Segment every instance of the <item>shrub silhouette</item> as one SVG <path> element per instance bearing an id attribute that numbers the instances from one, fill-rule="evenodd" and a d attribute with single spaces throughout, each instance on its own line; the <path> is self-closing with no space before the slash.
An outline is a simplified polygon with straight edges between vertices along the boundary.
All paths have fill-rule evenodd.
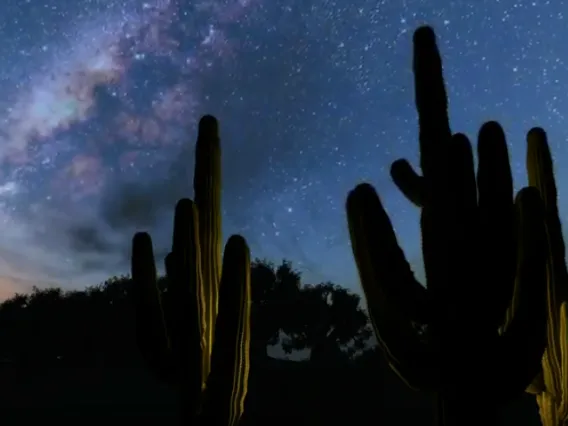
<path id="1" fill-rule="evenodd" d="M 267 358 L 267 347 L 281 343 L 280 334 L 290 328 L 290 324 L 294 321 L 294 309 L 299 296 L 301 275 L 298 271 L 294 270 L 291 263 L 285 260 L 277 266 L 267 260 L 256 259 L 251 266 L 252 306 L 251 316 L 252 328 L 251 346 L 253 351 L 251 355 L 258 358 Z"/>
<path id="2" fill-rule="evenodd" d="M 345 289 L 328 282 L 316 285 L 309 285 L 302 288 L 294 308 L 294 315 L 290 316 L 286 331 L 288 336 L 283 340 L 283 348 L 288 353 L 299 350 L 310 349 L 310 360 L 317 362 L 329 362 L 346 361 L 352 358 L 354 354 L 364 349 L 371 334 L 368 317 L 360 306 L 360 297 Z"/>

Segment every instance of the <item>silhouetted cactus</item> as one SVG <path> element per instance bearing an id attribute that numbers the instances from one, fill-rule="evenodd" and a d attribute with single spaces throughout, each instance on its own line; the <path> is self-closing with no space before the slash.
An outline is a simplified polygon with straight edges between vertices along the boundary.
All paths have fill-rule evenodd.
<path id="1" fill-rule="evenodd" d="M 548 322 L 547 345 L 542 361 L 542 370 L 527 391 L 536 395 L 536 399 L 540 410 L 541 419 L 544 426 L 560 426 L 568 424 L 568 318 L 567 314 L 568 292 L 568 274 L 565 257 L 565 247 L 557 203 L 557 191 L 554 176 L 553 163 L 545 132 L 539 128 L 532 128 L 527 135 L 528 148 L 527 153 L 527 165 L 529 184 L 539 189 L 544 203 L 548 241 L 548 257 L 547 262 L 548 276 L 548 295 L 547 299 L 548 313 Z"/>
<path id="2" fill-rule="evenodd" d="M 353 252 L 377 337 L 389 364 L 406 383 L 415 388 L 435 391 L 438 397 L 439 423 L 444 425 L 493 423 L 498 407 L 511 398 L 522 393 L 538 372 L 545 343 L 545 234 L 542 202 L 535 188 L 523 188 L 514 202 L 512 178 L 504 133 L 498 123 L 490 122 L 481 128 L 478 138 L 478 169 L 476 177 L 471 143 L 463 134 L 451 135 L 441 61 L 433 30 L 423 26 L 414 34 L 414 65 L 416 100 L 419 120 L 420 164 L 423 173 L 420 177 L 404 159 L 394 162 L 391 171 L 394 181 L 408 198 L 421 207 L 422 246 L 427 285 L 427 290 L 417 281 L 400 247 L 388 216 L 371 184 L 360 184 L 349 194 L 346 206 Z M 518 297 L 517 309 L 506 331 L 499 335 L 499 329 L 512 298 L 514 289 Z M 421 334 L 416 331 L 416 324 L 423 326 Z"/>
<path id="3" fill-rule="evenodd" d="M 216 119 L 207 115 L 200 121 L 196 152 L 194 187 L 196 203 L 188 199 L 179 200 L 175 211 L 172 250 L 166 257 L 168 309 L 163 309 L 162 294 L 157 285 L 156 270 L 150 236 L 143 232 L 134 236 L 132 251 L 132 274 L 135 289 L 138 343 L 151 368 L 164 380 L 175 385 L 181 392 L 183 411 L 183 421 L 215 426 L 236 425 L 242 415 L 248 382 L 250 333 L 250 254 L 245 240 L 236 234 L 230 237 L 225 248 L 221 272 L 220 148 Z"/>

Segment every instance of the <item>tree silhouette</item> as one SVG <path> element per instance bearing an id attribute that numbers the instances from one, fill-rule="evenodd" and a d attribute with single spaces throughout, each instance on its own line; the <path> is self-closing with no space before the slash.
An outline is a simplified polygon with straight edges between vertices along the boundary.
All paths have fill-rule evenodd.
<path id="1" fill-rule="evenodd" d="M 103 283 L 83 290 L 64 291 L 60 288 L 34 289 L 27 295 L 18 294 L 0 304 L 0 359 L 7 359 L 22 364 L 39 366 L 48 363 L 107 366 L 132 362 L 139 354 L 136 346 L 132 297 L 132 279 L 128 276 L 111 277 Z M 301 274 L 286 259 L 277 265 L 265 259 L 256 259 L 251 266 L 252 308 L 252 354 L 256 357 L 267 357 L 267 346 L 280 343 L 288 353 L 295 350 L 311 349 L 311 359 L 346 359 L 363 348 L 370 334 L 367 317 L 361 308 L 359 296 L 331 283 L 301 287 Z M 158 283 L 165 305 L 169 304 L 168 281 L 166 277 L 161 277 Z"/>
<path id="2" fill-rule="evenodd" d="M 317 361 L 347 359 L 364 348 L 366 342 L 372 334 L 368 318 L 360 305 L 360 297 L 339 286 L 329 282 L 316 285 L 307 285 L 301 289 L 290 323 L 284 330 L 288 336 L 283 342 L 283 348 L 288 353 L 297 350 L 310 349 L 310 360 Z"/>
<path id="3" fill-rule="evenodd" d="M 25 322 L 27 318 L 25 311 L 29 300 L 29 296 L 24 294 L 16 294 L 11 298 L 3 302 L 0 306 L 0 324 L 3 324 L 0 328 L 0 342 L 2 342 L 0 348 L 0 358 L 11 361 L 22 359 L 26 352 L 24 347 L 26 331 L 26 326 Z"/>
<path id="4" fill-rule="evenodd" d="M 291 262 L 284 260 L 277 267 L 271 261 L 256 259 L 251 265 L 251 274 L 252 306 L 251 314 L 252 334 L 252 342 L 251 349 L 255 356 L 267 357 L 267 345 L 277 345 L 280 341 L 280 333 L 290 325 L 290 317 L 293 313 L 293 308 L 299 293 L 301 276 L 299 272 L 293 269 Z"/>

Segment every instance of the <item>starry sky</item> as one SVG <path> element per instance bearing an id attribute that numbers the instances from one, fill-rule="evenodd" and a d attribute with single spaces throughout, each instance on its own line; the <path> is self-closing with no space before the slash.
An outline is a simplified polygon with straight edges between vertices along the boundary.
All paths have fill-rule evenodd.
<path id="1" fill-rule="evenodd" d="M 358 291 L 359 285 L 349 243 L 344 207 L 347 192 L 360 181 L 372 181 L 383 198 L 404 248 L 419 277 L 422 273 L 417 209 L 402 198 L 387 173 L 391 162 L 403 156 L 417 163 L 417 119 L 414 106 L 411 64 L 413 28 L 426 23 L 436 28 L 444 61 L 453 130 L 475 137 L 480 124 L 490 119 L 499 120 L 507 132 L 517 188 L 526 183 L 524 164 L 526 131 L 537 124 L 547 129 L 556 160 L 562 214 L 567 214 L 566 151 L 568 100 L 567 1 L 513 0 L 400 0 L 96 0 L 4 0 L 0 6 L 0 232 L 0 299 L 36 286 L 56 285 L 71 289 L 97 284 L 111 275 L 127 273 L 131 236 L 138 230 L 152 231 L 160 258 L 169 246 L 173 207 L 179 197 L 192 195 L 193 152 L 198 118 L 206 112 L 220 119 L 223 150 L 224 234 L 241 233 L 248 239 L 253 255 L 273 260 L 290 259 L 309 283 L 330 280 Z"/>

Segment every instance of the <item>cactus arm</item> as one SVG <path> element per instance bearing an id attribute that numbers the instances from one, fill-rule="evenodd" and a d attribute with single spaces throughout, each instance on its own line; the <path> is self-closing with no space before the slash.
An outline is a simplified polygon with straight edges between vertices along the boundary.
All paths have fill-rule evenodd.
<path id="1" fill-rule="evenodd" d="M 415 388 L 428 386 L 432 379 L 427 377 L 428 372 L 427 363 L 432 362 L 412 325 L 411 318 L 424 318 L 426 299 L 426 290 L 416 281 L 399 245 L 387 215 L 374 189 L 369 184 L 361 184 L 349 194 L 346 205 L 352 249 L 356 260 L 360 278 L 377 338 L 389 364 L 396 373 L 411 387 Z"/>
<path id="2" fill-rule="evenodd" d="M 422 207 L 424 203 L 425 190 L 425 185 L 424 178 L 417 174 L 407 160 L 403 159 L 399 159 L 391 165 L 390 173 L 393 181 L 398 188 L 406 198 L 418 207 Z"/>
<path id="3" fill-rule="evenodd" d="M 473 154 L 471 143 L 465 134 L 457 133 L 452 136 L 448 151 L 450 156 L 449 173 L 453 178 L 451 191 L 454 196 L 450 202 L 452 202 L 459 215 L 464 218 L 469 222 L 474 222 L 469 224 L 468 228 L 476 229 L 476 219 L 478 207 L 478 202 L 476 178 Z"/>
<path id="4" fill-rule="evenodd" d="M 199 287 L 201 276 L 199 253 L 198 213 L 195 204 L 189 199 L 181 199 L 176 205 L 174 217 L 174 225 L 172 241 L 172 251 L 166 256 L 165 264 L 173 306 L 170 315 L 172 335 L 172 347 L 177 359 L 178 370 L 177 374 L 186 414 L 190 420 L 199 410 L 203 380 L 201 336 L 202 325 L 202 305 Z"/>
<path id="5" fill-rule="evenodd" d="M 555 282 L 549 286 L 550 321 L 551 329 L 551 337 L 558 332 L 559 320 L 559 310 L 561 301 L 568 300 L 568 272 L 565 261 L 565 248 L 557 201 L 557 190 L 554 175 L 553 162 L 545 131 L 540 128 L 532 128 L 527 135 L 527 166 L 529 185 L 536 187 L 539 191 L 544 202 L 548 234 L 550 271 L 549 279 Z M 554 351 L 558 354 L 560 349 L 557 344 Z M 552 304 L 556 304 L 555 309 Z"/>
<path id="6" fill-rule="evenodd" d="M 179 340 L 179 344 L 185 353 L 181 355 L 183 359 L 195 352 L 201 352 L 200 336 L 203 325 L 202 309 L 203 309 L 202 295 L 199 290 L 202 279 L 201 274 L 200 249 L 198 213 L 195 205 L 191 199 L 180 199 L 176 205 L 174 217 L 174 225 L 172 243 L 172 250 L 165 258 L 166 273 L 170 283 L 176 315 L 175 322 L 179 328 L 176 336 Z"/>
<path id="7" fill-rule="evenodd" d="M 443 76 L 441 56 L 437 47 L 435 34 L 430 27 L 421 27 L 415 31 L 413 39 L 414 48 L 413 53 L 413 62 L 416 108 L 418 112 L 420 155 L 420 166 L 426 181 L 426 186 L 434 183 L 429 181 L 435 176 L 440 174 L 439 166 L 439 156 L 440 150 L 445 148 L 450 141 L 452 135 L 449 123 L 447 96 Z"/>
<path id="8" fill-rule="evenodd" d="M 199 123 L 198 135 L 195 152 L 194 191 L 194 198 L 199 212 L 199 234 L 201 257 L 201 269 L 202 279 L 200 283 L 201 296 L 203 303 L 202 316 L 202 337 L 203 375 L 204 381 L 210 370 L 210 360 L 214 334 L 215 320 L 217 315 L 221 266 L 222 237 L 221 208 L 221 154 L 218 122 L 213 116 L 204 116 Z"/>
<path id="9" fill-rule="evenodd" d="M 476 287 L 477 292 L 483 295 L 491 291 L 493 299 L 490 311 L 485 311 L 484 316 L 488 324 L 500 324 L 513 296 L 518 262 L 516 249 L 518 226 L 515 220 L 516 211 L 513 196 L 514 192 L 512 175 L 506 138 L 503 129 L 497 122 L 489 121 L 482 126 L 478 134 L 477 150 L 478 154 L 478 167 L 477 178 L 479 215 L 482 225 L 479 230 L 482 240 L 492 242 L 484 246 L 485 255 L 483 257 L 485 270 L 492 271 L 493 279 L 480 282 Z M 495 286 L 495 281 L 500 284 Z"/>
<path id="10" fill-rule="evenodd" d="M 555 221 L 555 227 L 561 224 L 557 215 L 558 210 L 557 199 L 557 190 L 554 175 L 553 161 L 547 139 L 546 133 L 542 128 L 534 127 L 527 134 L 527 169 L 529 181 L 529 185 L 533 186 L 539 189 L 544 202 L 547 213 L 552 213 L 554 216 L 547 219 Z M 564 247 L 564 243 L 562 239 L 557 236 L 555 238 L 560 247 Z"/>
<path id="11" fill-rule="evenodd" d="M 560 343 L 557 337 L 560 332 L 559 328 L 561 320 L 560 316 L 560 305 L 562 301 L 568 300 L 568 274 L 565 261 L 565 248 L 557 203 L 557 192 L 554 174 L 552 158 L 545 131 L 539 128 L 532 128 L 527 135 L 527 170 L 530 185 L 538 188 L 544 201 L 547 225 L 549 250 L 548 266 L 549 270 L 548 301 L 549 320 L 548 325 L 548 348 L 550 365 L 556 372 L 561 372 L 561 352 Z M 552 391 L 556 393 L 560 392 L 560 377 L 555 377 Z"/>
<path id="12" fill-rule="evenodd" d="M 204 411 L 206 417 L 204 423 L 211 426 L 218 425 L 236 426 L 244 410 L 244 403 L 247 391 L 247 379 L 249 371 L 250 324 L 250 254 L 245 239 L 238 235 L 232 235 L 228 241 L 224 253 L 222 274 L 219 297 L 219 310 L 216 327 L 211 362 L 211 372 L 207 381 Z M 215 407 L 208 407 L 211 402 L 215 403 Z"/>
<path id="13" fill-rule="evenodd" d="M 131 271 L 133 280 L 136 284 L 133 288 L 134 305 L 136 312 L 136 332 L 137 342 L 146 361 L 160 376 L 167 378 L 172 374 L 172 348 L 169 333 L 167 328 L 159 289 L 157 283 L 157 274 L 155 266 L 151 236 L 146 233 L 137 233 L 134 237 L 132 243 Z"/>
<path id="14" fill-rule="evenodd" d="M 546 334 L 542 332 L 546 327 L 547 315 L 546 302 L 546 286 L 542 285 L 546 278 L 546 252 L 541 249 L 546 246 L 546 234 L 544 218 L 544 208 L 538 192 L 535 188 L 527 187 L 520 191 L 515 202 L 519 218 L 518 221 L 520 230 L 516 294 L 517 303 L 515 313 L 508 326 L 498 340 L 499 344 L 497 364 L 501 366 L 497 371 L 498 376 L 495 381 L 495 396 L 511 394 L 533 380 L 540 370 L 540 365 L 546 344 Z"/>
<path id="15" fill-rule="evenodd" d="M 380 283 L 380 291 L 401 313 L 405 317 L 423 324 L 427 323 L 427 291 L 415 278 L 402 250 L 399 245 L 390 220 L 374 188 L 368 184 L 359 184 L 348 196 L 346 206 L 350 234 L 354 239 L 352 246 L 353 251 L 360 255 L 366 254 L 363 258 L 356 257 L 358 263 L 366 259 L 365 264 L 360 265 L 360 273 L 369 274 L 368 279 L 361 280 L 364 291 L 373 291 L 379 287 L 373 283 Z M 373 282 L 372 288 L 366 283 Z"/>
<path id="16" fill-rule="evenodd" d="M 548 330 L 546 351 L 542 359 L 542 380 L 538 387 L 534 386 L 526 391 L 535 393 L 542 421 L 545 426 L 556 426 L 564 424 L 568 419 L 568 372 L 566 368 L 567 356 L 565 348 L 568 338 L 566 331 L 565 304 L 568 300 L 568 274 L 565 257 L 565 248 L 557 201 L 557 190 L 554 175 L 554 166 L 546 134 L 542 128 L 532 128 L 527 135 L 527 170 L 530 184 L 539 190 L 544 201 L 548 242 L 547 264 L 548 270 L 548 292 L 547 296 L 548 312 Z"/>

